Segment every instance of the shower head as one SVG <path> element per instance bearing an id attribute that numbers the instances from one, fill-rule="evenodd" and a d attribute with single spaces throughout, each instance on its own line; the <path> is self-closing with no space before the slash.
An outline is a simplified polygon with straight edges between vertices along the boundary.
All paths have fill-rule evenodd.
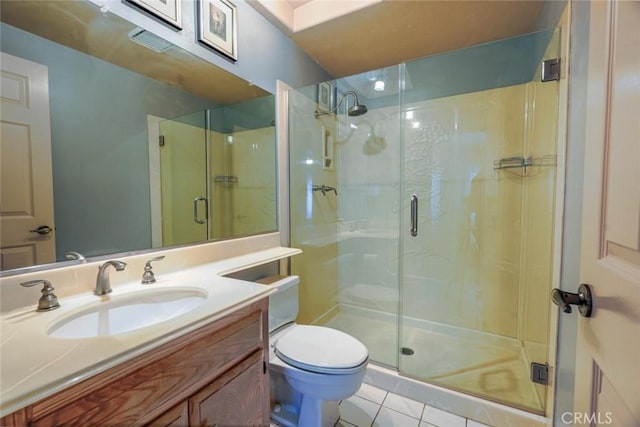
<path id="1" fill-rule="evenodd" d="M 348 111 L 348 115 L 352 117 L 360 116 L 366 113 L 367 113 L 368 109 L 365 105 L 357 103 L 357 100 L 356 102 Z"/>
<path id="2" fill-rule="evenodd" d="M 376 155 L 383 151 L 386 147 L 386 141 L 384 137 L 376 135 L 374 125 L 365 120 L 364 122 L 371 128 L 367 134 L 367 138 L 364 143 L 362 149 L 363 154 L 368 155 Z"/>
<path id="3" fill-rule="evenodd" d="M 331 114 L 335 112 L 342 104 L 348 95 L 354 96 L 354 105 L 348 109 L 347 114 L 352 117 L 360 116 L 368 112 L 368 108 L 364 104 L 360 104 L 358 98 L 357 94 L 353 91 L 346 91 L 341 97 L 339 101 L 335 107 L 329 111 L 324 112 L 314 111 L 314 116 L 316 119 L 321 116 Z"/>

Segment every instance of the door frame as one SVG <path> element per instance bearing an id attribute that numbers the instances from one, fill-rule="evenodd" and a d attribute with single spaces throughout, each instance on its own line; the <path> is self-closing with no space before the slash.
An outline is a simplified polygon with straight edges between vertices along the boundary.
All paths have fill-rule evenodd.
<path id="1" fill-rule="evenodd" d="M 558 311 L 551 301 L 551 288 L 572 288 L 572 283 L 565 285 L 563 275 L 566 246 L 564 233 L 566 225 L 565 220 L 566 210 L 569 205 L 567 198 L 571 195 L 567 190 L 567 175 L 570 171 L 568 161 L 568 155 L 569 80 L 572 14 L 572 2 L 569 0 L 557 26 L 560 30 L 560 56 L 561 68 L 558 98 L 557 145 L 557 163 L 555 199 L 556 205 L 555 210 L 553 244 L 552 280 L 547 304 L 551 305 L 549 321 L 548 350 L 547 362 L 549 369 L 545 409 L 545 415 L 548 426 L 552 426 L 556 407 L 556 373 L 560 362 L 558 358 L 560 325 Z"/>
<path id="2" fill-rule="evenodd" d="M 148 143 L 149 163 L 150 208 L 151 212 L 151 226 L 152 248 L 158 248 L 162 247 L 163 238 L 162 231 L 161 187 L 160 174 L 160 151 L 159 147 L 160 127 L 160 123 L 168 118 L 147 114 Z"/>

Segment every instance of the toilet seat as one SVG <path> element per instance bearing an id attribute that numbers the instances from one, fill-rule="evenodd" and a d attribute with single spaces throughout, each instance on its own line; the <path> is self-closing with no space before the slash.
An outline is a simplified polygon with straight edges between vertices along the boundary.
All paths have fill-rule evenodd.
<path id="1" fill-rule="evenodd" d="M 349 335 L 337 330 L 325 327 L 305 325 L 294 325 L 275 341 L 273 345 L 276 355 L 285 362 L 295 367 L 312 372 L 328 374 L 348 374 L 356 372 L 362 369 L 362 365 L 368 360 L 368 350 L 361 342 Z"/>

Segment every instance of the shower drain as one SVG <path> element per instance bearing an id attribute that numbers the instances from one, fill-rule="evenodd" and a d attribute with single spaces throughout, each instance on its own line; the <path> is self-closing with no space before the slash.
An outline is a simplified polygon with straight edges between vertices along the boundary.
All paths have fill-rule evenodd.
<path id="1" fill-rule="evenodd" d="M 401 350 L 401 354 L 406 356 L 410 356 L 414 354 L 414 350 L 408 347 L 402 347 Z"/>

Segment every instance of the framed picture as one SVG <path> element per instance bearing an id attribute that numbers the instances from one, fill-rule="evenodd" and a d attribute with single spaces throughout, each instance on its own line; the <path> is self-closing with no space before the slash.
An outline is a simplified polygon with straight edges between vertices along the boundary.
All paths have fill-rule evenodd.
<path id="1" fill-rule="evenodd" d="M 126 0 L 127 3 L 133 5 L 159 19 L 178 29 L 182 29 L 181 4 L 181 0 Z"/>
<path id="2" fill-rule="evenodd" d="M 332 83 L 328 82 L 323 82 L 318 85 L 318 110 L 322 112 L 327 112 L 332 110 L 334 101 L 334 87 Z"/>
<path id="3" fill-rule="evenodd" d="M 214 49 L 232 59 L 236 61 L 238 57 L 237 50 L 237 7 L 227 0 L 199 0 L 198 15 L 199 19 L 198 32 L 198 41 Z"/>

